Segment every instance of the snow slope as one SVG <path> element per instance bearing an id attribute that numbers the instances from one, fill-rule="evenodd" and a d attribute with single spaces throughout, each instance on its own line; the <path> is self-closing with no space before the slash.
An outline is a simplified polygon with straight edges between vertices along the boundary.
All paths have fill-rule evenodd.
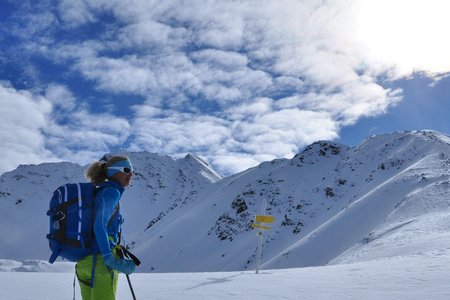
<path id="1" fill-rule="evenodd" d="M 310 265 L 324 265 L 357 242 L 368 244 L 375 240 L 369 236 L 375 234 L 371 232 L 377 225 L 391 232 L 398 230 L 407 230 L 403 226 L 416 220 L 411 218 L 402 222 L 399 219 L 399 206 L 404 205 L 411 206 L 412 199 L 407 195 L 421 193 L 422 189 L 430 189 L 430 184 L 448 182 L 448 176 L 443 176 L 439 173 L 429 174 L 428 177 L 423 177 L 423 169 L 431 165 L 437 160 L 435 156 L 427 156 L 383 182 L 369 192 L 353 202 L 313 231 L 272 259 L 265 263 L 265 267 L 290 267 L 293 263 L 297 266 Z M 413 209 L 418 218 L 427 217 L 421 207 L 417 207 Z M 431 229 L 435 224 L 422 223 L 422 229 Z M 427 201 L 433 200 L 432 206 L 439 206 L 439 199 L 433 198 Z M 391 222 L 387 223 L 386 218 L 390 215 Z M 290 260 L 289 256 L 296 256 Z M 450 211 L 444 212 L 447 216 Z"/>
<path id="2" fill-rule="evenodd" d="M 205 162 L 191 155 L 176 161 L 169 157 L 146 153 L 130 153 L 137 170 L 133 183 L 124 195 L 122 208 L 126 221 L 124 225 L 126 241 L 143 262 L 140 272 L 157 272 L 230 271 L 255 269 L 257 233 L 251 226 L 255 215 L 260 214 L 263 201 L 267 202 L 265 213 L 276 217 L 271 230 L 264 232 L 263 269 L 273 269 L 359 262 L 405 255 L 418 255 L 447 249 L 450 206 L 446 196 L 450 185 L 450 137 L 431 130 L 388 134 L 370 137 L 358 146 L 352 147 L 325 141 L 315 142 L 291 159 L 281 159 L 267 162 L 238 174 L 223 179 Z M 38 166 L 23 166 L 12 172 L 3 174 L 0 180 L 0 235 L 9 239 L 7 249 L 0 249 L 0 258 L 22 260 L 31 258 L 46 259 L 49 254 L 44 236 L 47 228 L 45 213 L 49 197 L 54 188 L 65 182 L 79 180 L 83 167 L 71 164 L 45 164 Z M 31 239 L 34 248 L 25 247 Z M 65 180 L 58 184 L 55 178 Z"/>
<path id="3" fill-rule="evenodd" d="M 0 249 L 0 258 L 4 258 L 21 260 L 28 259 L 48 259 L 49 253 L 48 242 L 45 237 L 48 232 L 49 222 L 46 213 L 48 209 L 49 201 L 57 187 L 68 182 L 86 182 L 83 173 L 86 168 L 72 163 L 47 163 L 38 165 L 21 165 L 16 170 L 3 174 L 0 178 L 0 238 L 7 246 Z M 192 155 L 188 155 L 184 158 L 177 160 L 168 157 L 146 152 L 128 153 L 136 169 L 131 186 L 126 192 L 123 197 L 122 213 L 127 221 L 124 227 L 124 236 L 132 243 L 133 233 L 144 232 L 148 225 L 150 220 L 159 217 L 165 212 L 184 205 L 191 195 L 197 194 L 204 186 L 221 179 L 220 175 L 202 160 Z"/>
<path id="4" fill-rule="evenodd" d="M 409 207 L 409 213 L 417 218 L 428 218 L 428 212 L 438 211 L 445 215 L 449 212 L 448 203 L 444 196 L 448 189 L 450 154 L 449 137 L 435 132 L 423 131 L 391 134 L 371 137 L 358 146 L 353 148 L 328 142 L 316 142 L 290 160 L 276 160 L 227 178 L 208 186 L 183 210 L 173 211 L 170 216 L 147 231 L 136 244 L 134 250 L 142 256 L 151 255 L 144 263 L 143 270 L 159 272 L 229 270 L 243 270 L 255 267 L 256 233 L 250 226 L 255 215 L 260 214 L 263 198 L 267 201 L 266 213 L 276 217 L 273 229 L 264 233 L 263 268 L 281 268 L 326 265 L 348 250 L 347 257 L 353 255 L 352 250 L 360 250 L 358 260 L 370 259 L 368 247 L 378 230 L 398 231 L 400 236 L 411 227 L 398 225 L 409 220 L 403 220 L 402 207 Z M 428 210 L 414 204 L 421 193 L 428 193 L 422 202 L 427 204 Z M 424 223 L 421 230 L 435 233 L 436 223 Z M 423 250 L 433 250 L 433 244 L 425 245 Z M 352 261 L 343 256 L 341 261 Z"/>
<path id="5" fill-rule="evenodd" d="M 344 300 L 396 300 L 400 299 L 417 300 L 429 299 L 438 300 L 450 299 L 450 288 L 448 282 L 450 275 L 450 250 L 445 251 L 423 253 L 419 255 L 400 256 L 357 263 L 295 269 L 266 270 L 257 275 L 252 272 L 178 273 L 132 274 L 131 279 L 137 299 L 161 300 L 234 299 L 257 299 L 261 300 L 286 299 L 306 299 L 323 300 L 335 299 Z M 0 272 L 0 299 L 17 300 L 44 299 L 48 300 L 71 299 L 73 291 L 73 273 L 46 273 Z M 117 299 L 125 300 L 132 299 L 125 277 L 120 275 Z M 76 299 L 80 299 L 78 283 L 76 289 Z"/>

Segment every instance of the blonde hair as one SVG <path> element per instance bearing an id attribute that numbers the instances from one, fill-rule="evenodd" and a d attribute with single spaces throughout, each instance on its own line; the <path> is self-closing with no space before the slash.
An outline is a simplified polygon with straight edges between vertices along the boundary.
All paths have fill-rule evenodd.
<path id="1" fill-rule="evenodd" d="M 108 180 L 107 172 L 107 168 L 112 165 L 120 161 L 126 160 L 129 158 L 125 156 L 113 156 L 109 158 L 108 158 L 106 162 L 100 161 L 96 161 L 91 164 L 87 169 L 85 172 L 85 177 L 92 182 L 96 184 L 104 182 Z"/>

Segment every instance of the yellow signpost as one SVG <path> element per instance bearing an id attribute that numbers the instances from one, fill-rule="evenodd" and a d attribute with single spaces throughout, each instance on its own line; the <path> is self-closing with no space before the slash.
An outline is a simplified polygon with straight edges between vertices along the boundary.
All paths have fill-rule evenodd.
<path id="1" fill-rule="evenodd" d="M 274 216 L 268 215 L 256 215 L 255 220 L 256 222 L 261 223 L 273 223 L 274 221 Z"/>
<path id="2" fill-rule="evenodd" d="M 250 225 L 254 228 L 257 228 L 267 230 L 271 229 L 271 228 L 270 226 L 266 226 L 254 223 L 255 224 Z"/>
<path id="3" fill-rule="evenodd" d="M 259 230 L 257 234 L 258 238 L 257 258 L 256 267 L 256 274 L 260 273 L 259 272 L 259 268 L 261 257 L 263 239 L 262 234 L 262 230 L 269 230 L 272 228 L 263 224 L 270 224 L 274 222 L 274 216 L 268 215 L 262 215 L 265 211 L 266 201 L 263 202 L 262 214 L 260 215 L 256 215 L 255 218 L 255 223 L 254 223 L 250 225 L 254 228 L 258 228 Z"/>

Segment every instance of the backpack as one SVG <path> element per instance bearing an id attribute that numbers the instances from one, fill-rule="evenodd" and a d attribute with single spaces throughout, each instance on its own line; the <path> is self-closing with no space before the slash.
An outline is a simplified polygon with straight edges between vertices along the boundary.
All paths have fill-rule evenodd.
<path id="1" fill-rule="evenodd" d="M 50 264 L 54 262 L 58 256 L 73 262 L 76 262 L 85 257 L 98 251 L 98 247 L 93 233 L 95 194 L 101 188 L 92 183 L 69 183 L 59 187 L 54 191 L 53 196 L 50 201 L 50 207 L 47 213 L 50 219 L 50 231 L 47 237 L 52 254 L 49 260 Z M 118 206 L 111 219 L 115 218 L 119 210 Z"/>

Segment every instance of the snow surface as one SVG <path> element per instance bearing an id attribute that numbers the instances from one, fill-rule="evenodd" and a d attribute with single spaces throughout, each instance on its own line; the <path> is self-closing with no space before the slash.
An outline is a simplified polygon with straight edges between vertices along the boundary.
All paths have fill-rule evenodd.
<path id="1" fill-rule="evenodd" d="M 338 299 L 343 300 L 350 299 L 361 300 L 397 299 L 421 300 L 425 299 L 442 300 L 450 298 L 450 248 L 443 251 L 429 252 L 418 255 L 399 256 L 349 264 L 289 269 L 265 270 L 257 274 L 249 271 L 243 272 L 179 273 L 166 273 L 132 274 L 130 277 L 137 299 L 185 300 L 212 299 L 256 299 L 260 300 L 287 299 L 308 299 L 323 300 Z M 50 273 L 0 272 L 0 299 L 15 300 L 49 300 L 72 299 L 74 273 Z M 125 300 L 132 298 L 125 276 L 120 274 L 117 299 Z M 76 288 L 76 299 L 81 299 L 77 283 Z"/>

